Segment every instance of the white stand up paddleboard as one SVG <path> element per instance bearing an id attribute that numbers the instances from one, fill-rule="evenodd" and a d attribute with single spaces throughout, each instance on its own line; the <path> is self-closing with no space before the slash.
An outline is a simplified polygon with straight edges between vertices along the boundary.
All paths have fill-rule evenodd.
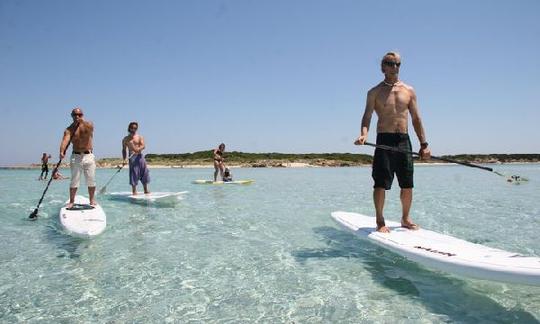
<path id="1" fill-rule="evenodd" d="M 215 182 L 211 180 L 195 180 L 191 183 L 196 184 L 211 184 L 215 185 L 230 184 L 237 184 L 235 185 L 242 184 L 250 184 L 256 181 L 249 179 L 247 180 L 238 180 L 223 182 L 225 181 L 215 181 Z"/>
<path id="2" fill-rule="evenodd" d="M 413 230 L 402 228 L 399 223 L 386 221 L 386 226 L 390 229 L 390 233 L 377 233 L 375 218 L 354 213 L 337 211 L 331 214 L 332 218 L 345 228 L 361 237 L 401 255 L 410 260 L 430 268 L 468 277 L 480 279 L 540 286 L 540 257 L 530 257 L 473 243 L 446 235 L 423 229 Z"/>
<path id="3" fill-rule="evenodd" d="M 89 205 L 89 199 L 85 197 L 77 195 L 75 198 L 75 203 L 72 209 L 67 209 L 68 200 L 65 206 L 60 209 L 59 218 L 64 229 L 71 234 L 77 236 L 86 238 L 98 235 L 104 231 L 106 226 L 106 215 L 100 205 L 93 206 Z"/>
<path id="4" fill-rule="evenodd" d="M 127 199 L 134 202 L 174 202 L 182 199 L 182 195 L 186 194 L 188 191 L 184 191 L 180 192 L 152 192 L 148 194 L 140 193 L 136 195 L 133 195 L 132 192 L 114 192 L 109 194 L 112 198 L 121 199 Z"/>

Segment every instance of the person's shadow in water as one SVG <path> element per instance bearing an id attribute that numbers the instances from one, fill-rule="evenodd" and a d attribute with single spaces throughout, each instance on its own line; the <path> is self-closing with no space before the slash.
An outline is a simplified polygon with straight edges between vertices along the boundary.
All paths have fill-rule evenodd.
<path id="1" fill-rule="evenodd" d="M 455 322 L 540 323 L 532 314 L 521 309 L 508 310 L 489 297 L 475 291 L 462 280 L 446 276 L 442 273 L 428 270 L 366 240 L 359 238 L 351 233 L 328 226 L 313 228 L 316 235 L 330 247 L 326 249 L 306 249 L 295 251 L 292 254 L 298 262 L 303 263 L 311 259 L 352 258 L 358 259 L 370 273 L 374 281 L 389 289 L 393 290 L 400 295 L 408 295 L 415 299 L 420 301 L 433 313 L 447 316 L 450 320 Z M 396 310 L 402 312 L 405 310 Z"/>
<path id="2" fill-rule="evenodd" d="M 50 225 L 46 226 L 45 231 L 45 235 L 49 241 L 54 243 L 60 251 L 59 250 L 56 257 L 61 258 L 78 259 L 81 254 L 81 250 L 85 248 L 89 244 L 88 240 L 83 239 L 72 236 L 66 233 L 61 230 L 60 225 L 55 223 Z"/>

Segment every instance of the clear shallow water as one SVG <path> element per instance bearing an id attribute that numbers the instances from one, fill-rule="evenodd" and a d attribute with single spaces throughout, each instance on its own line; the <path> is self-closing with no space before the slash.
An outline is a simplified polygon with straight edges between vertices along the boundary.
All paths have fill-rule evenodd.
<path id="1" fill-rule="evenodd" d="M 238 169 L 233 172 L 236 179 L 254 178 L 257 182 L 249 186 L 223 186 L 191 185 L 190 180 L 210 178 L 213 169 L 151 169 L 153 191 L 190 191 L 176 206 L 143 206 L 101 197 L 99 201 L 107 213 L 108 228 L 94 240 L 80 240 L 62 233 L 56 215 L 67 196 L 68 181 L 52 182 L 36 222 L 27 221 L 46 184 L 36 181 L 39 171 L 0 170 L 0 241 L 0 322 L 125 321 L 148 322 L 323 322 L 328 323 L 389 322 L 393 323 L 468 322 L 540 322 L 540 288 L 466 279 L 428 270 L 341 230 L 330 218 L 330 211 L 342 210 L 373 214 L 370 168 L 326 168 L 322 169 Z M 540 164 L 494 166 L 497 171 L 530 177 L 527 185 L 511 185 L 492 173 L 459 166 L 417 166 L 413 219 L 424 227 L 471 241 L 540 257 L 537 229 L 540 225 Z M 399 191 L 397 187 L 388 193 L 385 211 L 387 219 L 398 220 L 400 214 Z M 123 172 L 108 187 L 109 192 L 127 190 L 127 174 Z M 108 180 L 115 170 L 98 170 L 98 188 Z"/>

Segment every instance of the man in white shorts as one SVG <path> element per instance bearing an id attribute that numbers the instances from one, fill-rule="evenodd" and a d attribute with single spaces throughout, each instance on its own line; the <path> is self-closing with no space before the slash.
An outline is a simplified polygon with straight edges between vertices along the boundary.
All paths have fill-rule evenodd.
<path id="1" fill-rule="evenodd" d="M 71 115 L 74 122 L 67 127 L 64 133 L 60 148 L 60 159 L 64 158 L 66 150 L 71 140 L 73 149 L 70 160 L 71 173 L 70 196 L 70 201 L 67 207 L 72 208 L 80 181 L 81 173 L 84 173 L 88 189 L 90 204 L 96 206 L 95 193 L 96 186 L 95 179 L 95 172 L 96 166 L 93 151 L 93 135 L 94 127 L 92 122 L 84 120 L 82 108 L 77 107 L 72 110 Z"/>

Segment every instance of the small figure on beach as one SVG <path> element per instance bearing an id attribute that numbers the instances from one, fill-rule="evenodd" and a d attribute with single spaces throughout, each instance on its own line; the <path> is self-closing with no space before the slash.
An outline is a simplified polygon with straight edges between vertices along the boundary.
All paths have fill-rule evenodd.
<path id="1" fill-rule="evenodd" d="M 49 158 L 51 158 L 51 155 L 46 153 L 43 153 L 41 160 L 42 165 L 41 168 L 41 173 L 39 179 L 40 180 L 46 180 L 49 172 L 48 165 Z M 42 175 L 45 173 L 45 176 Z"/>
<path id="2" fill-rule="evenodd" d="M 373 112 L 378 115 L 376 144 L 390 146 L 400 150 L 411 151 L 411 143 L 408 133 L 408 115 L 410 114 L 413 126 L 421 147 L 419 153 L 422 159 L 429 159 L 431 155 L 417 104 L 416 93 L 412 87 L 399 80 L 399 73 L 401 62 L 401 56 L 396 52 L 387 52 L 381 62 L 381 68 L 385 77 L 383 81 L 368 91 L 366 105 L 361 124 L 361 133 L 354 143 L 356 145 L 362 145 L 367 141 L 368 133 Z M 372 168 L 372 177 L 374 181 L 373 197 L 376 213 L 377 231 L 385 233 L 390 232 L 385 223 L 383 213 L 385 198 L 385 190 L 390 190 L 395 173 L 401 189 L 400 196 L 402 208 L 401 226 L 415 231 L 419 226 L 413 223 L 409 215 L 412 202 L 413 176 L 414 169 L 412 155 L 376 148 Z"/>
<path id="3" fill-rule="evenodd" d="M 216 182 L 218 173 L 218 171 L 223 181 L 223 175 L 225 167 L 224 162 L 225 143 L 221 143 L 218 147 L 218 148 L 214 149 L 213 154 L 214 166 L 215 170 L 214 175 L 214 182 Z"/>
<path id="4" fill-rule="evenodd" d="M 230 172 L 229 168 L 225 168 L 223 175 L 223 181 L 225 182 L 229 182 L 233 181 L 232 177 L 232 173 Z"/>
<path id="5" fill-rule="evenodd" d="M 142 183 L 145 194 L 149 194 L 148 184 L 150 181 L 149 170 L 142 152 L 145 148 L 144 138 L 138 132 L 138 128 L 139 126 L 137 122 L 130 122 L 128 126 L 128 135 L 123 138 L 122 143 L 122 154 L 125 165 L 127 156 L 128 158 L 127 152 L 129 152 L 129 182 L 132 188 L 132 194 L 137 196 L 137 187 L 139 180 Z"/>
<path id="6" fill-rule="evenodd" d="M 70 199 L 67 208 L 72 208 L 74 203 L 75 196 L 79 187 L 81 174 L 83 173 L 85 177 L 88 189 L 90 204 L 95 206 L 97 203 L 95 199 L 95 188 L 96 190 L 95 174 L 96 166 L 95 161 L 95 157 L 93 153 L 93 137 L 94 127 L 93 123 L 84 119 L 84 115 L 81 108 L 77 107 L 72 110 L 71 115 L 73 122 L 68 126 L 64 132 L 63 138 L 60 147 L 60 159 L 64 158 L 67 148 L 71 141 L 73 150 L 70 159 L 71 176 L 70 191 Z"/>

